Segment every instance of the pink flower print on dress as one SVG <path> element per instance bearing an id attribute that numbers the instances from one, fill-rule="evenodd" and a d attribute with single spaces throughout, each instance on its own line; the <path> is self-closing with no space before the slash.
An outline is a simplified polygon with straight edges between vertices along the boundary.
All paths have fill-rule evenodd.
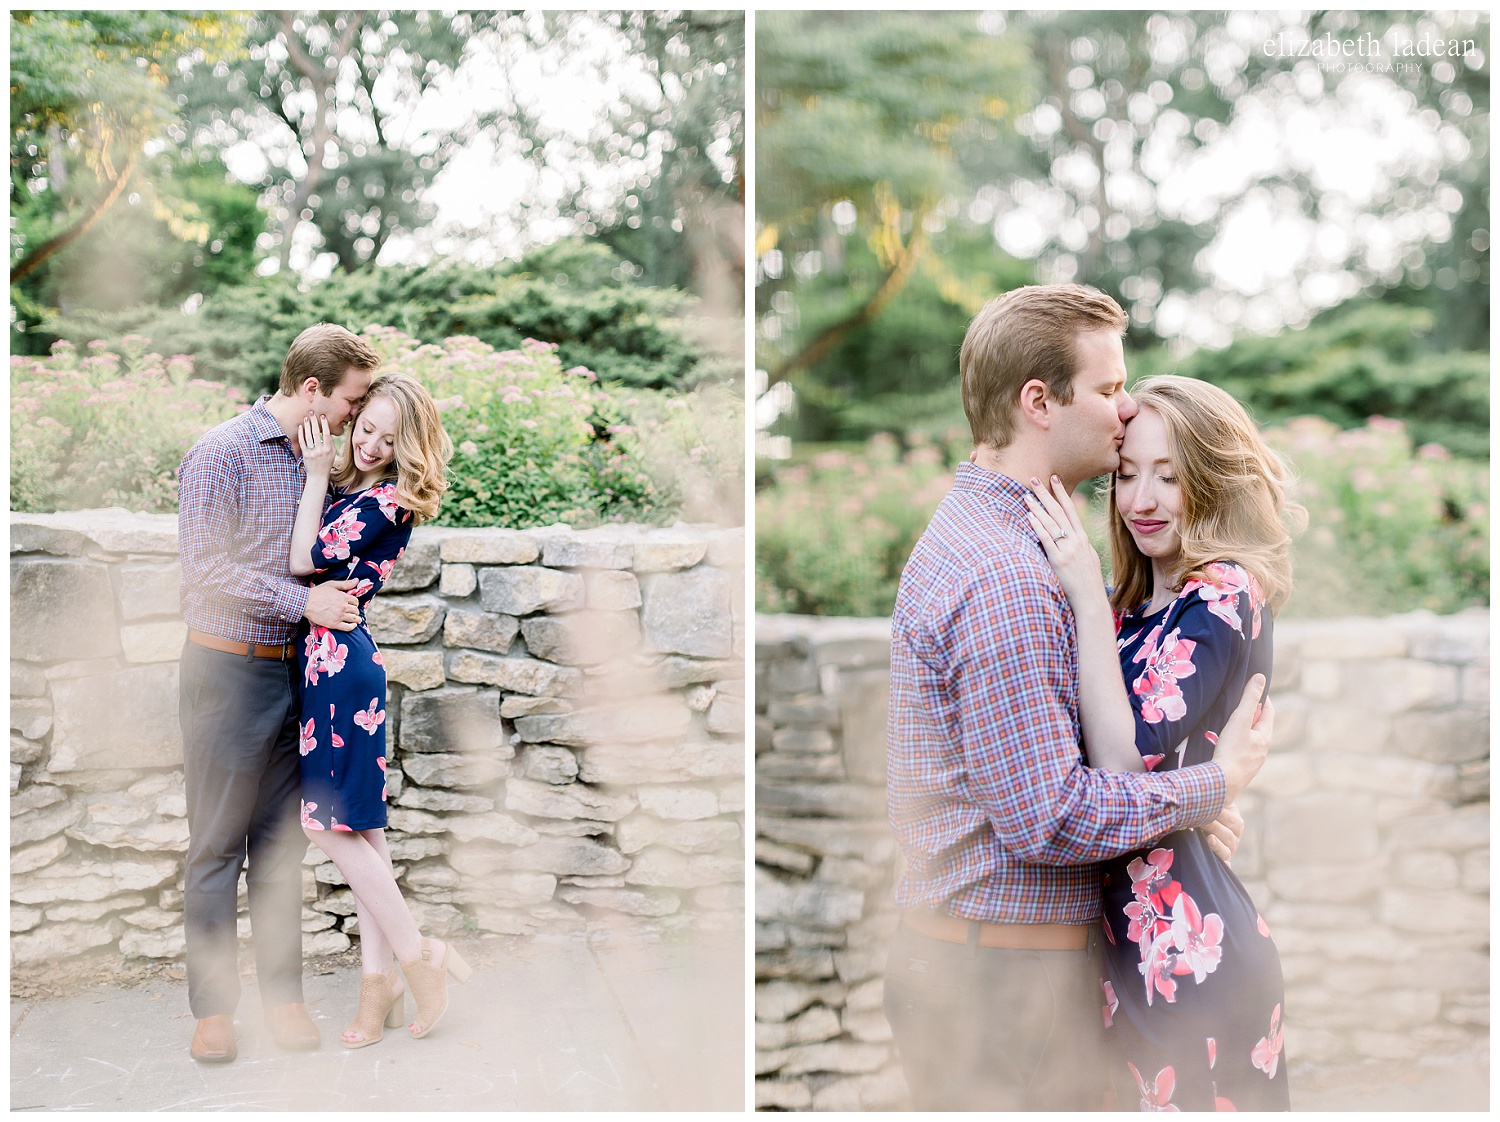
<path id="1" fill-rule="evenodd" d="M 379 709 L 379 697 L 372 699 L 367 709 L 357 712 L 353 719 L 356 724 L 373 736 L 379 727 L 384 721 L 386 715 L 383 709 Z"/>
<path id="2" fill-rule="evenodd" d="M 397 558 L 392 558 L 378 564 L 374 562 L 366 561 L 365 563 L 375 569 L 379 575 L 382 583 L 388 579 L 395 565 Z"/>
<path id="3" fill-rule="evenodd" d="M 1142 759 L 1145 770 L 1151 771 L 1165 758 L 1165 754 L 1153 754 L 1143 756 Z"/>
<path id="4" fill-rule="evenodd" d="M 1176 980 L 1174 976 L 1177 972 L 1178 960 L 1174 948 L 1171 930 L 1169 928 L 1154 939 L 1146 950 L 1139 968 L 1145 980 L 1148 1007 L 1152 1004 L 1154 992 L 1160 992 L 1167 1003 L 1175 1003 Z"/>
<path id="5" fill-rule="evenodd" d="M 1217 1048 L 1216 1041 L 1212 1036 L 1205 1039 L 1209 1066 L 1211 1070 L 1215 1065 Z"/>
<path id="6" fill-rule="evenodd" d="M 1269 1031 L 1266 1037 L 1262 1038 L 1252 1050 L 1251 1058 L 1253 1066 L 1265 1072 L 1270 1079 L 1275 1077 L 1283 1044 L 1283 1031 L 1281 1025 L 1281 1006 L 1279 1002 L 1272 1011 Z"/>
<path id="7" fill-rule="evenodd" d="M 1159 914 L 1154 904 L 1149 897 L 1137 897 L 1136 900 L 1124 906 L 1123 912 L 1130 920 L 1127 934 L 1131 941 L 1138 945 L 1144 958 L 1147 949 L 1156 936 L 1170 927 L 1169 921 Z"/>
<path id="8" fill-rule="evenodd" d="M 384 662 L 382 654 L 377 650 L 372 653 L 371 657 L 372 663 L 384 667 Z"/>
<path id="9" fill-rule="evenodd" d="M 1169 1101 L 1175 1087 L 1175 1070 L 1171 1065 L 1160 1070 L 1153 1081 L 1153 1085 L 1148 1088 L 1143 1078 L 1133 1063 L 1129 1063 L 1130 1070 L 1134 1076 L 1138 1086 L 1140 1097 L 1139 1109 L 1143 1112 L 1180 1112 L 1178 1107 L 1171 1105 Z"/>
<path id="10" fill-rule="evenodd" d="M 397 514 L 396 489 L 394 483 L 388 481 L 375 486 L 369 493 L 378 503 L 380 512 L 393 524 L 397 521 Z"/>
<path id="11" fill-rule="evenodd" d="M 1102 1009 L 1104 1028 L 1110 1028 L 1113 1024 L 1113 1014 L 1118 1007 L 1119 1002 L 1110 980 L 1105 979 L 1101 981 L 1105 1000 Z"/>
<path id="12" fill-rule="evenodd" d="M 1214 912 L 1204 916 L 1187 893 L 1182 893 L 1174 906 L 1171 927 L 1172 938 L 1178 954 L 1178 960 L 1174 972 L 1180 975 L 1193 974 L 1195 983 L 1201 983 L 1208 974 L 1213 973 L 1221 962 L 1223 951 L 1221 944 L 1224 928 L 1222 918 Z"/>
<path id="13" fill-rule="evenodd" d="M 1257 912 L 1256 923 L 1256 928 L 1259 934 L 1264 937 L 1269 938 L 1270 934 L 1268 926 L 1261 915 Z"/>
<path id="14" fill-rule="evenodd" d="M 1177 681 L 1197 672 L 1190 658 L 1197 646 L 1196 641 L 1179 638 L 1179 629 L 1173 629 L 1147 657 L 1145 670 L 1134 682 L 1132 688 L 1136 696 L 1142 698 L 1141 718 L 1148 723 L 1158 723 L 1163 720 L 1182 720 L 1188 711 Z"/>
<path id="15" fill-rule="evenodd" d="M 1149 852 L 1144 860 L 1138 857 L 1130 861 L 1126 871 L 1132 882 L 1132 890 L 1139 899 L 1156 896 L 1171 882 L 1170 871 L 1174 858 L 1174 850 L 1166 848 L 1158 848 Z"/>
<path id="16" fill-rule="evenodd" d="M 350 590 L 350 594 L 361 600 L 373 592 L 375 586 L 374 582 L 368 579 L 360 579 L 356 585 Z"/>
<path id="17" fill-rule="evenodd" d="M 1258 584 L 1250 574 L 1238 565 L 1215 561 L 1204 568 L 1209 580 L 1192 580 L 1184 585 L 1181 596 L 1197 590 L 1200 599 L 1208 603 L 1210 613 L 1227 623 L 1238 633 L 1243 634 L 1243 622 L 1238 610 L 1238 600 L 1241 593 L 1246 594 L 1252 614 L 1252 638 L 1257 637 L 1260 629 L 1260 607 L 1262 596 Z"/>
<path id="18" fill-rule="evenodd" d="M 1231 1100 L 1226 1097 L 1215 1095 L 1215 1112 L 1238 1112 L 1236 1107 Z"/>
<path id="19" fill-rule="evenodd" d="M 332 558 L 343 560 L 350 556 L 350 543 L 360 540 L 360 532 L 365 528 L 365 524 L 359 520 L 359 510 L 352 506 L 345 510 L 334 520 L 323 527 L 318 536 L 324 547 L 325 554 Z"/>
<path id="20" fill-rule="evenodd" d="M 305 679 L 308 685 L 317 685 L 319 671 L 331 676 L 343 669 L 348 653 L 347 646 L 339 643 L 334 632 L 326 628 L 314 625 L 309 632 L 304 651 L 306 659 Z"/>
<path id="21" fill-rule="evenodd" d="M 311 812 L 317 810 L 317 803 L 303 801 L 301 805 L 301 815 L 300 819 L 302 827 L 309 830 L 324 830 L 323 825 L 311 816 Z"/>
<path id="22" fill-rule="evenodd" d="M 299 752 L 300 756 L 306 756 L 316 748 L 316 741 L 313 734 L 315 722 L 311 718 L 303 725 L 299 725 Z"/>
<path id="23" fill-rule="evenodd" d="M 385 756 L 381 756 L 376 759 L 377 764 L 382 772 L 384 777 L 387 770 L 387 762 Z M 388 795 L 387 779 L 383 778 L 382 793 L 382 799 L 386 799 Z"/>
<path id="24" fill-rule="evenodd" d="M 351 827 L 345 824 L 339 823 L 335 820 L 332 820 L 331 829 L 337 832 L 354 832 Z"/>
<path id="25" fill-rule="evenodd" d="M 337 748 L 343 747 L 345 743 L 343 739 L 337 732 L 330 729 L 331 746 Z"/>

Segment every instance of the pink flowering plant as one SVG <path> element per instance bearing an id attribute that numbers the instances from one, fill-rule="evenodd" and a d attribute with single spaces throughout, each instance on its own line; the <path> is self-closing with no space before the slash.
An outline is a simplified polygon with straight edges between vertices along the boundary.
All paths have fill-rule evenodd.
<path id="1" fill-rule="evenodd" d="M 873 436 L 862 452 L 827 451 L 802 464 L 781 468 L 757 492 L 755 561 L 757 606 L 760 611 L 873 617 L 890 613 L 903 564 L 937 506 L 950 487 L 955 463 L 951 451 L 922 443 L 902 453 L 890 435 Z"/>
<path id="2" fill-rule="evenodd" d="M 1300 481 L 1293 495 L 1309 509 L 1309 526 L 1294 544 L 1295 589 L 1287 612 L 1300 615 L 1380 614 L 1426 608 L 1441 613 L 1489 603 L 1489 551 L 1488 464 L 1453 456 L 1437 443 L 1415 447 L 1402 422 L 1374 416 L 1363 427 L 1341 431 L 1322 418 L 1302 417 L 1267 432 L 1268 440 L 1289 458 Z"/>
<path id="3" fill-rule="evenodd" d="M 134 335 L 123 338 L 119 354 L 95 342 L 81 353 L 71 342 L 58 341 L 47 358 L 13 357 L 11 361 L 11 506 L 16 511 L 44 512 L 114 506 L 145 512 L 177 511 L 177 469 L 183 455 L 201 433 L 249 407 L 238 389 L 193 377 L 192 358 L 180 355 L 166 358 L 149 350 L 150 340 Z"/>
<path id="4" fill-rule="evenodd" d="M 527 339 L 519 349 L 500 351 L 472 337 L 452 337 L 439 344 L 423 344 L 393 328 L 369 327 L 365 336 L 382 356 L 382 371 L 402 371 L 422 383 L 435 398 L 455 451 L 438 523 L 456 526 L 502 526 L 520 529 L 562 522 L 581 527 L 612 521 L 652 520 L 661 515 L 659 497 L 641 466 L 637 439 L 617 398 L 600 387 L 594 374 L 581 366 L 563 370 L 554 345 Z"/>

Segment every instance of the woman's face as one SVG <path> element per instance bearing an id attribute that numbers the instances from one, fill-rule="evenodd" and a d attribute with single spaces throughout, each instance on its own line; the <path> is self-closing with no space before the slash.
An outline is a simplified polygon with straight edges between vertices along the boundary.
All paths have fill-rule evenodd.
<path id="1" fill-rule="evenodd" d="M 398 415 L 396 405 L 388 395 L 377 395 L 366 404 L 355 420 L 351 441 L 354 468 L 362 475 L 379 472 L 392 462 L 395 452 L 394 447 Z"/>
<path id="2" fill-rule="evenodd" d="M 1165 423 L 1158 412 L 1143 405 L 1126 427 L 1115 484 L 1116 504 L 1119 514 L 1141 553 L 1154 561 L 1169 563 L 1177 558 L 1181 549 L 1181 491 L 1170 457 Z"/>

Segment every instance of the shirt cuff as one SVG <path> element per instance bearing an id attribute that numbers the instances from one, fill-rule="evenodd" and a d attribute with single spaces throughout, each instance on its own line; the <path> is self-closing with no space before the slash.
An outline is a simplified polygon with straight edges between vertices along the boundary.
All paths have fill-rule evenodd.
<path id="1" fill-rule="evenodd" d="M 274 607 L 280 618 L 291 623 L 299 623 L 304 617 L 310 589 L 294 581 L 280 581 L 275 594 Z"/>
<path id="2" fill-rule="evenodd" d="M 1227 780 L 1222 769 L 1217 763 L 1211 761 L 1203 764 L 1182 768 L 1161 774 L 1161 778 L 1172 780 L 1173 793 L 1180 819 L 1175 828 L 1188 828 L 1202 825 L 1214 820 L 1225 807 L 1227 792 Z"/>

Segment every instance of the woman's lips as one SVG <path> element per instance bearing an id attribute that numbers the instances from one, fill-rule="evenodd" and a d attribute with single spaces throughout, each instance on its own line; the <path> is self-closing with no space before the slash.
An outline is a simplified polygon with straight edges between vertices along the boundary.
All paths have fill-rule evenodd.
<path id="1" fill-rule="evenodd" d="M 1132 525 L 1138 533 L 1149 535 L 1154 533 L 1166 527 L 1168 522 L 1157 520 L 1132 520 Z"/>

